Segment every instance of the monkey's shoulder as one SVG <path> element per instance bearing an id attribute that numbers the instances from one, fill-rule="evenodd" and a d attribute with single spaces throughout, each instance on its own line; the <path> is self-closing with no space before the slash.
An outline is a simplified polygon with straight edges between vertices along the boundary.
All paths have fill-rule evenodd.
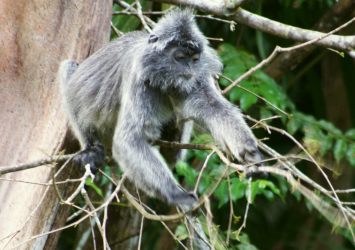
<path id="1" fill-rule="evenodd" d="M 108 46 L 123 46 L 127 45 L 138 44 L 141 42 L 149 43 L 148 42 L 149 35 L 147 32 L 143 31 L 133 31 L 131 32 L 125 33 L 125 34 L 114 40 L 109 43 Z"/>

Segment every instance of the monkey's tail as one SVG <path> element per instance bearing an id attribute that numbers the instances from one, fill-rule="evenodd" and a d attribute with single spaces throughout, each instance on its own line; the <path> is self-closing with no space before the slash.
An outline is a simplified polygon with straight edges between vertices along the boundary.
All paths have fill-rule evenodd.
<path id="1" fill-rule="evenodd" d="M 70 78 L 76 70 L 78 68 L 78 64 L 76 61 L 72 60 L 65 60 L 61 62 L 58 72 L 58 78 L 61 86 L 63 87 L 63 85 L 67 84 Z"/>

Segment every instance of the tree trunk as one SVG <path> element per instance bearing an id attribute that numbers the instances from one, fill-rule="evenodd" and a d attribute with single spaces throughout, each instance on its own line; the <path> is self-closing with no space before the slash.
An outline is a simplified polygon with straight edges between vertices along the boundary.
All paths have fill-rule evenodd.
<path id="1" fill-rule="evenodd" d="M 11 165 L 18 163 L 29 162 L 50 155 L 56 154 L 62 147 L 67 130 L 67 122 L 61 108 L 56 74 L 60 61 L 70 58 L 81 61 L 108 41 L 109 36 L 112 0 L 99 1 L 89 0 L 31 0 L 0 0 L 0 7 L 0 110 L 0 132 L 1 138 L 0 151 L 1 155 L 0 166 Z M 63 206 L 59 206 L 57 197 L 52 187 L 17 182 L 12 179 L 44 183 L 51 179 L 51 168 L 44 166 L 33 169 L 1 176 L 0 183 L 0 249 L 44 249 L 55 249 L 56 240 L 57 236 L 41 237 L 28 241 L 31 237 L 58 227 L 62 226 L 65 221 L 66 216 L 57 216 Z"/>

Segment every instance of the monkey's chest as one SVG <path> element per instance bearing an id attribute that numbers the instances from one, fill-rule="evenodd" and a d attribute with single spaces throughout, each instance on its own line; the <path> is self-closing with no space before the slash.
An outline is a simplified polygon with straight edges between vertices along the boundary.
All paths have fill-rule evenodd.
<path id="1" fill-rule="evenodd" d="M 171 109 L 163 104 L 158 108 L 154 109 L 154 111 L 145 116 L 143 124 L 143 132 L 146 138 L 150 140 L 155 140 L 160 138 L 163 125 L 167 123 L 172 119 L 173 115 L 173 113 Z"/>
<path id="2" fill-rule="evenodd" d="M 161 123 L 153 120 L 148 120 L 150 121 L 145 121 L 143 127 L 143 132 L 145 137 L 149 140 L 155 140 L 160 138 L 160 133 Z"/>

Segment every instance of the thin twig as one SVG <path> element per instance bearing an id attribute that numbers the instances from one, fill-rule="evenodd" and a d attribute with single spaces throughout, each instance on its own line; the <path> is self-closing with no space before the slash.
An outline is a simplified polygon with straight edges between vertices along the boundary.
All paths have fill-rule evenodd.
<path id="1" fill-rule="evenodd" d="M 240 234 L 242 229 L 246 227 L 246 223 L 248 215 L 250 204 L 252 203 L 251 196 L 251 191 L 252 193 L 251 187 L 251 183 L 252 181 L 250 177 L 248 180 L 248 187 L 246 191 L 247 197 L 247 202 L 246 207 L 242 224 L 237 231 L 238 238 Z"/>
<path id="2" fill-rule="evenodd" d="M 53 233 L 59 232 L 68 228 L 77 226 L 78 225 L 82 222 L 90 217 L 94 211 L 98 211 L 107 206 L 115 198 L 117 193 L 121 190 L 122 184 L 125 180 L 127 175 L 123 175 L 119 182 L 118 182 L 114 191 L 104 203 L 98 207 L 93 211 L 88 211 L 88 213 L 83 216 L 83 217 L 72 223 L 56 229 L 38 234 L 27 239 L 21 242 L 12 248 L 10 249 L 19 249 L 19 247 L 26 243 L 41 237 L 43 237 Z"/>
<path id="3" fill-rule="evenodd" d="M 110 248 L 102 226 L 96 211 L 95 211 L 96 209 L 92 203 L 84 187 L 82 187 L 81 191 L 81 195 L 82 195 L 86 203 L 90 209 L 93 213 L 93 215 L 95 222 L 95 223 L 92 224 L 95 225 L 96 224 L 100 233 L 102 237 L 103 243 L 103 249 L 106 250 L 106 249 L 110 250 L 112 248 Z"/>
<path id="4" fill-rule="evenodd" d="M 321 40 L 326 38 L 331 35 L 337 32 L 351 24 L 351 23 L 355 21 L 355 18 L 352 18 L 352 19 L 342 25 L 331 31 L 316 38 L 306 42 L 293 46 L 285 48 L 278 46 L 276 46 L 272 53 L 258 64 L 250 69 L 239 77 L 230 85 L 221 92 L 225 94 L 240 83 L 242 81 L 250 76 L 259 69 L 260 69 L 272 61 L 279 53 L 286 52 L 291 52 L 289 51 L 300 49 L 315 43 Z"/>
<path id="5" fill-rule="evenodd" d="M 137 15 L 141 21 L 142 24 L 145 29 L 150 33 L 152 32 L 151 28 L 148 26 L 142 13 L 142 7 L 139 1 L 140 0 L 136 0 L 135 3 L 135 4 L 137 7 Z"/>
<path id="6" fill-rule="evenodd" d="M 354 241 L 355 241 L 355 235 L 352 228 L 351 224 L 348 218 L 345 213 L 346 213 L 345 209 L 344 208 L 341 204 L 340 200 L 333 186 L 328 177 L 321 167 L 311 154 L 305 149 L 303 145 L 299 142 L 290 134 L 284 130 L 272 126 L 268 126 L 273 130 L 278 132 L 281 134 L 285 135 L 295 143 L 309 158 L 318 169 L 324 178 L 333 193 L 335 200 L 337 201 L 336 204 L 340 210 L 343 215 L 348 227 Z"/>
<path id="7" fill-rule="evenodd" d="M 230 176 L 228 174 L 227 179 L 228 188 L 229 204 L 229 209 L 230 209 L 228 222 L 227 235 L 226 239 L 226 243 L 227 247 L 229 245 L 231 230 L 232 222 L 234 214 L 233 203 L 232 197 L 231 186 Z"/>
<path id="8" fill-rule="evenodd" d="M 197 193 L 198 187 L 203 173 L 207 166 L 208 162 L 211 157 L 215 152 L 213 149 L 212 152 L 207 156 L 201 169 L 197 179 L 196 182 L 194 190 L 194 193 Z"/>
<path id="9" fill-rule="evenodd" d="M 263 97 L 259 95 L 258 95 L 252 91 L 240 85 L 235 85 L 239 88 L 255 96 L 269 105 L 274 108 L 274 109 L 287 116 L 291 116 L 288 113 L 283 110 L 279 108 L 275 105 Z M 228 77 L 224 75 L 218 75 L 223 78 L 232 84 L 234 83 L 233 80 Z M 227 94 L 225 93 L 221 92 L 223 93 L 221 94 Z M 229 84 L 228 88 L 230 86 Z"/>
<path id="10" fill-rule="evenodd" d="M 212 223 L 213 216 L 211 210 L 210 202 L 208 197 L 207 196 L 203 196 L 204 200 L 205 207 L 207 215 L 206 218 L 207 226 L 209 234 L 211 241 L 211 249 L 213 250 L 215 249 L 216 239 L 216 235 L 213 228 L 213 221 Z"/>
<path id="11" fill-rule="evenodd" d="M 25 170 L 53 163 L 62 163 L 62 162 L 71 160 L 77 153 L 76 154 L 58 155 L 38 160 L 33 162 L 21 164 L 10 166 L 0 166 L 0 176 L 4 174 Z M 208 150 L 212 150 L 211 146 L 203 144 L 189 144 L 187 143 L 185 144 L 177 142 L 171 142 L 162 140 L 158 140 L 153 142 L 155 143 L 153 144 L 160 146 L 168 148 L 181 149 L 187 149 Z"/>
<path id="12" fill-rule="evenodd" d="M 212 146 L 204 144 L 194 144 L 184 143 L 174 142 L 161 140 L 158 140 L 154 141 L 155 146 L 156 145 L 168 148 L 179 149 L 188 149 L 207 150 L 211 150 L 212 148 Z"/>
<path id="13" fill-rule="evenodd" d="M 81 181 L 77 188 L 68 199 L 63 202 L 66 204 L 71 204 L 75 197 L 81 192 L 84 187 L 86 180 L 91 176 L 92 179 L 94 179 L 93 175 L 90 169 L 90 165 L 88 164 L 86 165 L 85 166 L 85 172 L 82 178 L 81 177 Z"/>
<path id="14" fill-rule="evenodd" d="M 37 212 L 44 201 L 50 189 L 49 185 L 45 190 L 43 194 L 39 200 L 37 205 L 36 206 L 32 211 L 25 221 L 21 224 L 15 232 L 10 233 L 4 237 L 0 239 L 0 241 L 2 241 L 8 238 L 10 238 L 6 244 L 4 244 L 4 249 L 8 246 L 13 238 L 19 233 L 21 232 L 21 231 L 34 216 L 36 212 Z M 73 155 L 69 155 L 68 159 L 64 163 L 56 173 L 55 176 L 58 176 L 61 171 L 64 170 L 69 163 Z M 44 162 L 46 163 L 43 164 L 49 164 L 45 161 Z M 30 163 L 29 167 L 32 167 Z M 21 164 L 22 166 L 26 164 Z"/>
<path id="15" fill-rule="evenodd" d="M 117 36 L 118 37 L 122 36 L 124 33 L 117 29 L 112 22 L 111 20 L 111 28 L 113 29 Z"/>
<path id="16" fill-rule="evenodd" d="M 91 236 L 92 234 L 93 246 L 94 249 L 92 250 L 97 250 L 96 247 L 96 238 L 94 230 L 94 222 L 93 222 L 91 217 L 89 217 L 90 226 Z"/>
<path id="17" fill-rule="evenodd" d="M 0 166 L 0 176 L 4 174 L 20 171 L 38 167 L 39 166 L 41 166 L 49 164 L 56 162 L 57 163 L 62 163 L 72 158 L 76 154 L 69 154 L 67 155 L 60 155 L 46 158 L 36 161 L 29 163 L 20 164 L 9 167 L 5 166 Z"/>

